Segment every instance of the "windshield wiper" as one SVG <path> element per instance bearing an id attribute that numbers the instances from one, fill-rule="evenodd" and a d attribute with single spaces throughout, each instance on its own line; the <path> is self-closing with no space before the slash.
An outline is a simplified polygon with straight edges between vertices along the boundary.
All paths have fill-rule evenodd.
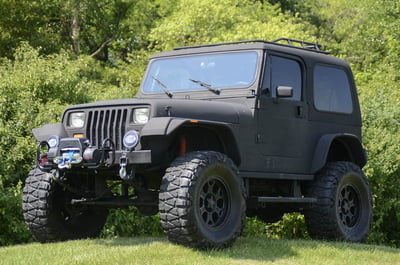
<path id="1" fill-rule="evenodd" d="M 200 85 L 200 86 L 205 87 L 210 91 L 211 91 L 217 94 L 220 94 L 220 90 L 212 87 L 211 85 L 203 82 L 199 80 L 196 80 L 189 78 L 189 80 Z"/>
<path id="2" fill-rule="evenodd" d="M 165 84 L 164 84 L 158 79 L 153 76 L 152 75 L 152 79 L 156 81 L 157 85 L 158 83 L 159 85 L 163 90 L 168 97 L 171 98 L 173 97 L 173 95 L 169 90 Z"/>

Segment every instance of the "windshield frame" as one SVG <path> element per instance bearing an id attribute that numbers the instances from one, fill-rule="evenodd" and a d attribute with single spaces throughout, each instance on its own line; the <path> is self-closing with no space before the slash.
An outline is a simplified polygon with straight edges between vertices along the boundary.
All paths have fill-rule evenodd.
<path id="1" fill-rule="evenodd" d="M 185 89 L 175 89 L 162 79 L 162 77 L 157 76 L 156 78 L 166 85 L 167 90 L 175 95 L 179 94 L 208 93 L 212 92 L 216 95 L 220 95 L 219 92 L 233 90 L 243 90 L 253 86 L 257 82 L 260 71 L 260 66 L 262 62 L 262 54 L 259 50 L 249 49 L 244 49 L 242 50 L 216 51 L 212 52 L 200 53 L 180 54 L 169 56 L 151 58 L 150 60 L 140 87 L 141 94 L 146 95 L 167 95 L 164 88 L 159 87 L 157 91 L 151 92 L 147 89 L 145 89 L 149 82 L 153 82 L 152 86 L 160 86 L 160 84 L 154 84 L 154 73 L 153 68 L 155 63 L 164 61 L 168 63 L 167 60 L 176 60 L 177 63 L 181 59 L 188 59 L 188 63 L 190 59 L 193 59 L 194 65 L 196 60 L 199 61 L 207 59 L 220 59 L 227 55 L 244 56 L 253 55 L 254 57 L 249 59 L 247 64 L 252 66 L 247 71 L 250 78 L 241 84 L 233 85 L 228 85 L 222 86 L 217 84 L 214 88 L 212 81 L 207 80 L 203 80 L 197 76 L 188 76 L 187 82 L 190 86 L 184 86 Z M 236 66 L 238 67 L 230 68 L 239 71 L 241 66 L 244 70 L 242 63 Z M 186 78 L 181 78 L 185 81 Z M 198 81 L 198 82 L 191 81 L 193 80 Z M 226 57 L 232 60 L 232 58 Z M 219 91 L 216 94 L 215 91 Z"/>

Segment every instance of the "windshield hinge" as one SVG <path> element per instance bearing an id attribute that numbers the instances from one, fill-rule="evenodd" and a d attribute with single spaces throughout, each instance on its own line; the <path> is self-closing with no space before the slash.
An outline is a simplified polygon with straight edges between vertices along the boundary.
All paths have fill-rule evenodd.
<path id="1" fill-rule="evenodd" d="M 248 91 L 248 93 L 247 98 L 251 98 L 256 96 L 256 93 L 254 89 L 252 89 Z"/>

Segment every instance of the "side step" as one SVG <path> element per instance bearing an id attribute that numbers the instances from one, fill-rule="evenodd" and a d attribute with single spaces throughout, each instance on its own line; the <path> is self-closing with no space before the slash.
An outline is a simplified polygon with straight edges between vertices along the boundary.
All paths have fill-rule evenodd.
<path id="1" fill-rule="evenodd" d="M 315 203 L 317 202 L 317 198 L 309 197 L 254 197 L 251 199 L 254 199 L 261 203 Z"/>
<path id="2" fill-rule="evenodd" d="M 135 199 L 121 198 L 115 197 L 117 198 L 111 198 L 103 200 L 101 199 L 96 200 L 76 199 L 72 199 L 71 201 L 71 205 L 79 205 L 98 206 L 114 208 L 117 207 L 140 206 L 158 206 L 158 201 L 142 201 Z"/>

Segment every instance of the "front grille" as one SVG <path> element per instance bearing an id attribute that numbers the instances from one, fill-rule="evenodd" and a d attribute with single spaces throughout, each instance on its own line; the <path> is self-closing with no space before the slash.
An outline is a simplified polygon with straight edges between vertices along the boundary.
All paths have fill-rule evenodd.
<path id="1" fill-rule="evenodd" d="M 92 146 L 101 147 L 102 143 L 105 138 L 111 138 L 115 145 L 115 148 L 118 150 L 122 149 L 122 139 L 125 133 L 128 109 L 124 108 L 117 109 L 113 108 L 114 109 L 97 110 L 89 111 L 88 116 L 86 132 L 87 137 L 91 142 Z"/>

